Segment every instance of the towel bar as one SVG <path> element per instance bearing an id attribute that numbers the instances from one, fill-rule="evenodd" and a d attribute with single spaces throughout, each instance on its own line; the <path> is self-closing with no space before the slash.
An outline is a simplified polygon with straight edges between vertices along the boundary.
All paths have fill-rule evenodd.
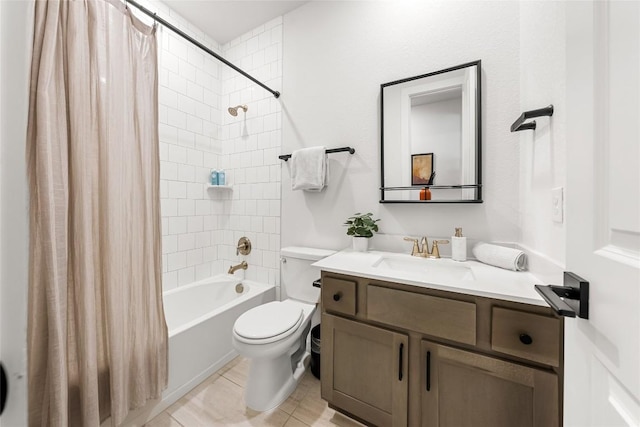
<path id="1" fill-rule="evenodd" d="M 355 149 L 351 147 L 340 147 L 342 148 L 328 149 L 326 151 L 327 154 L 332 153 L 343 152 L 347 152 L 347 151 L 351 154 L 355 154 Z M 289 154 L 284 155 L 277 156 L 282 160 L 287 161 L 293 155 Z"/>

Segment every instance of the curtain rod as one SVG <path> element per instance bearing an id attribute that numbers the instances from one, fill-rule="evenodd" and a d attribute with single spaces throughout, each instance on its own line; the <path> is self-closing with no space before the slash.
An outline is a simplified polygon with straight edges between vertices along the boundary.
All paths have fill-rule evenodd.
<path id="1" fill-rule="evenodd" d="M 274 95 L 275 98 L 279 98 L 280 92 L 273 90 L 255 78 L 233 64 L 211 50 L 193 38 L 171 24 L 153 12 L 152 12 L 133 0 L 124 0 L 125 5 L 131 5 L 135 7 L 145 14 L 172 31 L 206 52 L 228 66 L 249 79 Z"/>

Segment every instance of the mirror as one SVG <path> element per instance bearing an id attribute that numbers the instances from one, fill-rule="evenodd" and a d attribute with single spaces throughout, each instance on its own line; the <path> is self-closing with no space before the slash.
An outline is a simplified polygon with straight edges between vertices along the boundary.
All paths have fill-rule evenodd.
<path id="1" fill-rule="evenodd" d="M 418 76 L 403 79 L 381 85 L 381 203 L 481 203 L 481 82 L 481 60 Z"/>

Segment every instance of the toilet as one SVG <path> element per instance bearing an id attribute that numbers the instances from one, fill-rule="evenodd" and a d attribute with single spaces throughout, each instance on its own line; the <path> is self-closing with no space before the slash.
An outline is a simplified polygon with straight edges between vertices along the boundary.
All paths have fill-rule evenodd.
<path id="1" fill-rule="evenodd" d="M 305 372 L 305 363 L 308 359 L 307 340 L 316 306 L 320 296 L 320 289 L 312 285 L 313 281 L 320 278 L 320 271 L 310 264 L 335 253 L 329 250 L 299 247 L 286 247 L 281 250 L 281 301 L 270 302 L 251 309 L 240 316 L 234 324 L 232 338 L 233 345 L 239 354 L 250 359 L 250 369 L 245 390 L 245 402 L 248 407 L 256 411 L 264 411 L 274 408 L 288 398 Z"/>

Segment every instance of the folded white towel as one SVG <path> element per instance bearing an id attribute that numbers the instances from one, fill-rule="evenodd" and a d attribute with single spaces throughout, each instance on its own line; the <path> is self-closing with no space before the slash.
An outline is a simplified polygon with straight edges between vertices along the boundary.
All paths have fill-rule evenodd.
<path id="1" fill-rule="evenodd" d="M 516 249 L 480 242 L 473 247 L 472 251 L 477 260 L 484 263 L 505 269 L 516 271 L 521 271 L 526 269 L 526 255 L 521 251 Z"/>
<path id="2" fill-rule="evenodd" d="M 293 151 L 291 158 L 291 172 L 292 190 L 322 191 L 326 184 L 326 148 L 323 146 L 317 146 Z"/>

